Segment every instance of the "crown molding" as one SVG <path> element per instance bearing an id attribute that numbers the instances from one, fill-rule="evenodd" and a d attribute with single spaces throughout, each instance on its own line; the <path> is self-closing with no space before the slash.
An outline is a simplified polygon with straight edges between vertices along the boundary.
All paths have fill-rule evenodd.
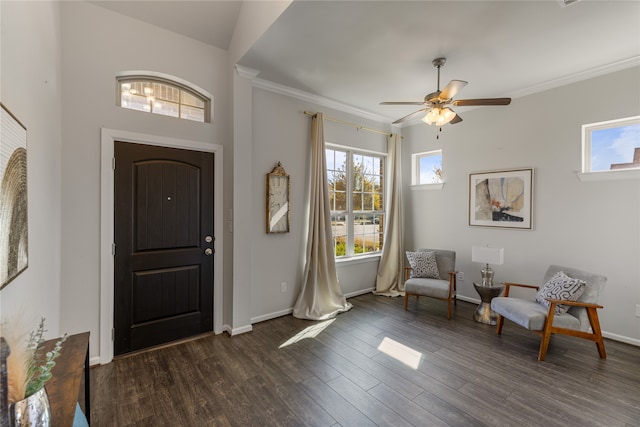
<path id="1" fill-rule="evenodd" d="M 575 4 L 582 0 L 558 0 L 559 4 L 559 5 L 561 8 L 565 8 Z"/>
<path id="2" fill-rule="evenodd" d="M 247 67 L 236 64 L 235 68 L 239 76 L 245 78 L 253 80 L 254 79 L 259 75 L 260 71 Z"/>
<path id="3" fill-rule="evenodd" d="M 389 124 L 393 120 L 389 117 L 380 115 L 327 98 L 296 89 L 283 85 L 262 79 L 255 78 L 252 83 L 254 87 L 280 94 L 333 109 L 347 113 L 366 119 L 372 120 L 377 122 Z"/>
<path id="4" fill-rule="evenodd" d="M 640 56 L 636 56 L 634 57 L 604 65 L 556 79 L 545 82 L 511 93 L 511 98 L 517 98 L 552 89 L 578 82 L 592 78 L 622 70 L 636 66 L 640 66 Z"/>
<path id="5" fill-rule="evenodd" d="M 636 66 L 640 66 L 640 55 L 634 57 L 597 67 L 567 76 L 537 84 L 524 89 L 513 92 L 508 95 L 512 98 L 518 98 L 526 96 L 578 82 L 630 68 Z M 416 118 L 402 123 L 401 128 L 413 126 L 421 122 L 420 118 Z M 464 107 L 465 109 L 460 111 L 471 111 L 479 107 Z"/>
<path id="6" fill-rule="evenodd" d="M 256 77 L 260 71 L 236 65 L 239 74 L 252 80 L 252 86 L 258 88 L 266 90 L 347 113 L 363 118 L 390 125 L 394 118 L 374 113 L 328 98 L 303 91 Z M 640 65 L 640 55 L 630 58 L 567 76 L 537 84 L 510 94 L 511 98 L 518 98 L 563 86 Z M 391 127 L 397 130 L 420 123 L 420 119 L 416 118 Z M 470 107 L 467 111 L 474 109 Z"/>

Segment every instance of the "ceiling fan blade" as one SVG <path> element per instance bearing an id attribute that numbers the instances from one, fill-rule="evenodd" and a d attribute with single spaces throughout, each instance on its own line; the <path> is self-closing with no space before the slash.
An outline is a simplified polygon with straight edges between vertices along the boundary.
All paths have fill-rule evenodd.
<path id="1" fill-rule="evenodd" d="M 456 116 L 448 123 L 451 124 L 455 124 L 460 122 L 464 120 L 460 117 L 460 116 L 456 114 Z"/>
<path id="2" fill-rule="evenodd" d="M 447 99 L 452 99 L 462 88 L 468 84 L 468 82 L 459 80 L 451 80 L 447 86 L 440 92 L 439 98 L 444 100 Z"/>
<path id="3" fill-rule="evenodd" d="M 380 105 L 424 105 L 424 101 L 414 101 L 416 102 L 408 101 L 398 101 L 396 102 L 391 101 L 387 102 L 381 102 Z"/>
<path id="4" fill-rule="evenodd" d="M 393 124 L 397 124 L 402 122 L 406 120 L 419 113 L 426 111 L 429 108 L 423 108 L 419 110 L 418 110 L 403 117 L 391 123 Z"/>
<path id="5" fill-rule="evenodd" d="M 485 99 L 469 99 L 457 100 L 453 101 L 453 105 L 458 106 L 472 106 L 495 105 L 509 105 L 511 101 L 511 98 L 487 98 Z"/>

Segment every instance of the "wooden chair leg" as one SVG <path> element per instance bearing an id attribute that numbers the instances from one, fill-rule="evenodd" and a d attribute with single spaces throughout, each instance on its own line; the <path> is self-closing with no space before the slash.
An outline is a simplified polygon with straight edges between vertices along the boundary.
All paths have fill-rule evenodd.
<path id="1" fill-rule="evenodd" d="M 496 327 L 496 334 L 500 335 L 501 333 L 504 322 L 504 317 L 500 315 L 498 315 L 498 317 Z"/>
<path id="2" fill-rule="evenodd" d="M 547 352 L 551 336 L 550 330 L 546 330 L 546 326 L 543 332 L 540 345 L 538 359 L 540 361 L 544 361 L 546 356 L 546 352 Z"/>
<path id="3" fill-rule="evenodd" d="M 447 317 L 449 321 L 451 318 L 451 298 L 449 298 L 447 302 L 448 311 L 448 315 Z"/>
<path id="4" fill-rule="evenodd" d="M 404 302 L 404 310 L 406 311 L 407 309 L 409 293 L 405 291 Z"/>
<path id="5" fill-rule="evenodd" d="M 453 291 L 454 305 L 458 306 L 457 305 L 457 280 L 454 276 L 453 287 Z"/>
<path id="6" fill-rule="evenodd" d="M 600 358 L 606 359 L 606 353 L 603 340 L 602 333 L 600 328 L 598 316 L 596 308 L 592 307 L 587 307 L 587 312 L 594 338 L 599 354 Z"/>
<path id="7" fill-rule="evenodd" d="M 538 358 L 539 361 L 544 361 L 548 348 L 550 341 L 551 336 L 551 332 L 555 310 L 556 304 L 551 302 L 549 309 L 546 321 L 543 329 Z"/>

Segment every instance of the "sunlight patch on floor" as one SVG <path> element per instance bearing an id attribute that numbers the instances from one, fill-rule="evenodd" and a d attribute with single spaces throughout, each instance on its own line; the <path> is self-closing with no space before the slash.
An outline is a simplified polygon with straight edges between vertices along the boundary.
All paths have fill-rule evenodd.
<path id="1" fill-rule="evenodd" d="M 378 347 L 378 350 L 414 369 L 418 369 L 423 354 L 392 339 L 385 337 Z"/>
<path id="2" fill-rule="evenodd" d="M 317 336 L 333 322 L 337 319 L 334 318 L 332 319 L 315 324 L 304 329 L 279 346 L 279 348 L 285 347 L 307 338 L 314 338 Z"/>

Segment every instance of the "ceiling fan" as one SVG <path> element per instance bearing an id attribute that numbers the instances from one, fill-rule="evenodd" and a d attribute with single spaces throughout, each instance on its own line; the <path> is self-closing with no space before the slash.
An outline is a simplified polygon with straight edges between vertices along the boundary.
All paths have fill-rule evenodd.
<path id="1" fill-rule="evenodd" d="M 495 98 L 473 99 L 453 100 L 454 96 L 469 82 L 458 80 L 453 80 L 440 91 L 440 68 L 446 63 L 446 58 L 437 58 L 432 61 L 433 66 L 438 69 L 437 91 L 429 94 L 424 97 L 424 101 L 407 102 L 401 101 L 397 101 L 381 102 L 380 105 L 422 105 L 425 107 L 393 122 L 393 124 L 398 124 L 422 112 L 427 112 L 422 121 L 430 125 L 433 124 L 440 126 L 448 123 L 455 124 L 461 122 L 462 118 L 453 111 L 449 106 L 475 106 L 498 105 L 509 105 L 512 98 Z"/>

